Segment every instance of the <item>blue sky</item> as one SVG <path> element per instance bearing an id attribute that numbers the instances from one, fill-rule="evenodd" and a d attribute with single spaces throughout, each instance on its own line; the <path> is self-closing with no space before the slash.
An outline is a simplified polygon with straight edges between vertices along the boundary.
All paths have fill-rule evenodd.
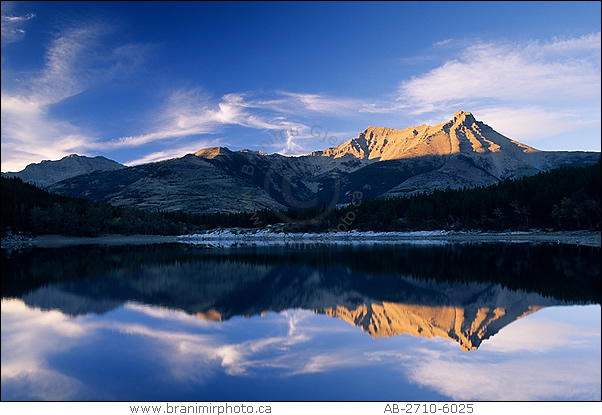
<path id="1" fill-rule="evenodd" d="M 21 2 L 2 2 L 1 139 L 2 171 L 19 171 L 30 163 L 58 159 L 72 153 L 91 156 L 102 155 L 130 166 L 180 156 L 213 146 L 226 146 L 233 150 L 248 149 L 298 156 L 343 143 L 371 125 L 401 129 L 422 124 L 435 124 L 451 119 L 457 110 L 465 110 L 508 137 L 542 150 L 601 150 L 601 11 L 600 2 Z"/>

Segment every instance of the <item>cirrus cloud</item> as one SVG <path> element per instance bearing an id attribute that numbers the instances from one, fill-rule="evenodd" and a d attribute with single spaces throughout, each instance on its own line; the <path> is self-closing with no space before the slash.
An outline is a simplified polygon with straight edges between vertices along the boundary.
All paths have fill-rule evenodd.
<path id="1" fill-rule="evenodd" d="M 439 120 L 459 109 L 472 111 L 512 138 L 525 141 L 581 130 L 578 134 L 585 135 L 589 141 L 592 131 L 597 130 L 599 142 L 601 76 L 600 62 L 601 34 L 599 32 L 579 37 L 546 41 L 532 41 L 519 43 L 501 42 L 477 42 L 462 46 L 458 55 L 432 70 L 404 81 L 399 85 L 396 105 L 391 107 Z M 451 41 L 457 46 L 460 41 Z"/>
<path id="2" fill-rule="evenodd" d="M 399 89 L 399 100 L 417 112 L 422 112 L 463 102 L 478 102 L 484 99 L 517 103 L 530 102 L 544 103 L 550 100 L 565 101 L 575 101 L 600 99 L 600 50 L 601 42 L 600 33 L 574 39 L 556 40 L 548 43 L 536 42 L 515 45 L 500 43 L 478 43 L 465 48 L 460 56 L 424 74 L 403 82 Z"/>

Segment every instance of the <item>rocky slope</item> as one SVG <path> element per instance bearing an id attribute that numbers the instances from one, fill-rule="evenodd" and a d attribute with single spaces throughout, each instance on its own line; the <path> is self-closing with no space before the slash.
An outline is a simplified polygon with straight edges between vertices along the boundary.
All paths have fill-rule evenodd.
<path id="1" fill-rule="evenodd" d="M 191 154 L 180 158 L 130 167 L 125 170 L 105 172 L 98 171 L 59 182 L 49 187 L 49 191 L 61 194 L 73 195 L 107 202 L 115 206 L 134 206 L 142 209 L 204 213 L 228 212 L 258 210 L 269 208 L 280 209 L 284 207 L 266 194 L 262 189 L 235 174 L 214 165 L 211 159 Z"/>

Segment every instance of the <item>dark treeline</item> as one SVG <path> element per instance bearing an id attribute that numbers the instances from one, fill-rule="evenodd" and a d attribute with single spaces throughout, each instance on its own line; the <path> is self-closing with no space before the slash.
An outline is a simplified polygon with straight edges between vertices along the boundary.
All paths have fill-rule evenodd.
<path id="1" fill-rule="evenodd" d="M 383 246 L 366 246 L 360 251 L 351 246 L 332 246 L 328 248 L 250 247 L 229 251 L 207 249 L 181 244 L 102 246 L 98 245 L 67 247 L 58 249 L 30 250 L 2 259 L 2 297 L 20 297 L 36 289 L 57 284 L 62 290 L 76 292 L 80 298 L 84 295 L 83 285 L 90 284 L 94 302 L 104 298 L 106 304 L 131 300 L 181 309 L 194 313 L 200 303 L 199 295 L 205 295 L 216 301 L 219 293 L 229 293 L 222 301 L 223 308 L 244 314 L 246 307 L 264 302 L 265 310 L 271 309 L 276 299 L 285 298 L 288 287 L 303 287 L 314 271 L 320 274 L 318 287 L 336 298 L 343 291 L 358 293 L 378 301 L 429 303 L 431 291 L 417 290 L 409 279 L 466 284 L 477 281 L 481 283 L 501 286 L 513 290 L 523 290 L 562 300 L 580 303 L 600 303 L 600 248 L 559 244 L 502 244 L 473 242 L 464 244 Z M 252 269 L 260 270 L 261 278 L 249 278 Z M 225 280 L 220 277 L 224 272 L 229 276 Z M 170 278 L 163 278 L 168 269 Z"/>
<path id="2" fill-rule="evenodd" d="M 222 213 L 202 215 L 185 213 L 155 212 L 127 207 L 114 207 L 109 204 L 55 195 L 16 179 L 2 178 L 2 235 L 9 231 L 36 234 L 63 234 L 89 236 L 108 234 L 133 234 L 170 235 L 192 233 L 209 229 L 230 227 L 259 228 L 285 222 L 290 231 L 343 231 L 347 230 L 402 231 L 443 229 L 448 230 L 486 230 L 490 231 L 538 229 L 557 230 L 600 229 L 601 162 L 586 167 L 566 167 L 515 180 L 507 180 L 492 186 L 457 190 L 442 190 L 401 198 L 365 200 L 357 192 L 353 204 L 341 209 L 331 210 L 317 208 L 277 212 L 269 209 L 254 212 Z"/>
<path id="3" fill-rule="evenodd" d="M 565 167 L 519 179 L 504 181 L 492 186 L 468 189 L 448 190 L 436 190 L 430 194 L 421 194 L 406 198 L 397 198 L 384 201 L 370 200 L 362 201 L 360 206 L 356 207 L 351 206 L 338 213 L 340 223 L 351 222 L 350 228 L 381 230 L 432 230 L 436 229 L 457 230 L 487 230 L 494 231 L 540 229 L 555 230 L 600 229 L 601 213 L 600 205 L 601 183 L 601 165 L 600 161 L 587 167 Z"/>
<path id="4" fill-rule="evenodd" d="M 115 207 L 110 204 L 52 194 L 31 184 L 25 183 L 19 178 L 3 178 L 1 180 L 1 216 L 2 236 L 8 232 L 38 235 L 45 234 L 58 234 L 82 236 L 97 236 L 105 234 L 123 234 L 174 235 L 198 231 L 199 227 L 194 225 L 193 216 L 188 214 L 146 211 L 130 207 Z"/>

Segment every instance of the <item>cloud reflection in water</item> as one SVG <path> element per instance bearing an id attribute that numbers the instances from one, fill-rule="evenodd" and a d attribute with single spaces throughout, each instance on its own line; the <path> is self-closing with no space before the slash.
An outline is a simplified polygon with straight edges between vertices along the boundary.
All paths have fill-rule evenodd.
<path id="1" fill-rule="evenodd" d="M 134 400 L 140 398 L 139 389 L 158 390 L 167 384 L 172 388 L 204 390 L 208 397 L 221 377 L 235 378 L 250 386 L 256 381 L 276 385 L 311 375 L 310 379 L 323 376 L 340 380 L 340 388 L 348 388 L 354 383 L 346 378 L 352 369 L 359 378 L 378 376 L 391 399 L 412 400 L 399 395 L 400 385 L 417 385 L 454 400 L 600 400 L 600 306 L 558 307 L 565 320 L 586 310 L 598 324 L 582 324 L 578 319 L 569 325 L 564 321 L 556 321 L 541 311 L 514 322 L 486 341 L 479 350 L 464 353 L 454 342 L 438 338 L 429 339 L 405 335 L 374 339 L 359 329 L 340 320 L 298 309 L 247 318 L 236 317 L 224 322 L 207 321 L 181 311 L 131 302 L 101 316 L 90 314 L 72 317 L 55 310 L 47 311 L 28 307 L 20 299 L 2 299 L 2 399 L 53 400 Z M 117 381 L 109 376 L 109 370 L 90 383 L 85 372 L 89 359 L 98 361 L 94 367 L 114 365 L 125 360 L 112 354 L 116 350 L 99 346 L 113 340 L 117 344 L 122 344 L 139 383 L 127 390 L 128 379 Z M 290 394 L 300 400 L 314 399 L 301 389 Z M 274 400 L 281 399 L 266 390 L 258 399 Z M 355 400 L 354 390 L 348 389 L 348 396 L 348 400 Z M 235 398 L 237 391 L 231 390 L 229 395 Z M 63 364 L 65 360 L 72 359 L 70 365 Z M 82 372 L 72 369 L 79 366 Z"/>

